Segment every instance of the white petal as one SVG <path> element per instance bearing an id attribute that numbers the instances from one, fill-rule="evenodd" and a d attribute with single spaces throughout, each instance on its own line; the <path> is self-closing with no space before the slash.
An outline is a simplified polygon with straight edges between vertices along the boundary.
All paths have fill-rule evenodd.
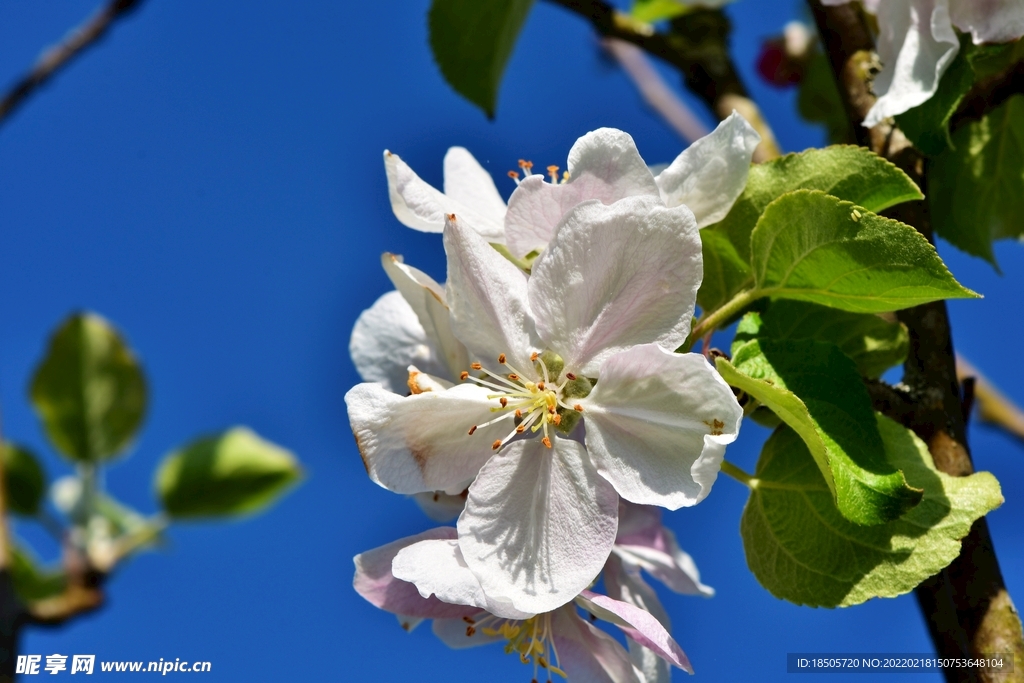
<path id="1" fill-rule="evenodd" d="M 583 201 L 596 200 L 608 205 L 629 196 L 660 196 L 652 175 L 640 156 L 630 135 L 615 129 L 603 128 L 587 134 L 578 140 L 570 151 L 568 167 L 570 178 L 565 184 L 546 183 L 542 174 L 532 175 L 524 179 L 510 197 L 505 224 L 509 248 L 517 256 L 521 257 L 536 249 L 543 249 L 551 239 L 558 224 L 567 212 Z"/>
<path id="2" fill-rule="evenodd" d="M 408 365 L 415 364 L 427 372 L 447 374 L 447 368 L 438 357 L 438 352 L 428 339 L 416 315 L 399 292 L 393 291 L 382 296 L 357 319 L 350 339 L 349 352 L 360 376 L 367 382 L 380 382 L 390 391 L 403 395 L 407 393 Z"/>
<path id="3" fill-rule="evenodd" d="M 643 506 L 621 501 L 618 533 L 613 552 L 632 569 L 646 571 L 677 593 L 710 597 L 714 595 L 714 589 L 701 583 L 699 571 L 691 557 L 680 548 L 673 532 L 661 523 L 662 509 L 654 506 Z"/>
<path id="4" fill-rule="evenodd" d="M 467 630 L 468 624 L 464 619 L 434 619 L 432 627 L 433 633 L 446 645 L 454 649 L 461 649 L 499 642 L 506 640 L 499 634 L 489 635 L 479 628 Z M 476 621 L 486 618 L 489 614 L 483 611 L 471 616 Z"/>
<path id="5" fill-rule="evenodd" d="M 608 595 L 611 598 L 632 604 L 650 613 L 667 629 L 671 628 L 668 615 L 653 589 L 641 577 L 639 568 L 633 567 L 627 568 L 613 550 L 602 575 Z M 671 679 L 670 664 L 645 646 L 641 645 L 631 638 L 627 638 L 627 644 L 630 657 L 634 665 L 643 672 L 647 683 L 669 683 Z"/>
<path id="6" fill-rule="evenodd" d="M 647 611 L 634 605 L 586 590 L 578 597 L 576 602 L 596 616 L 620 627 L 627 635 L 638 643 L 650 649 L 670 663 L 691 673 L 692 669 L 686 655 L 661 623 Z"/>
<path id="7" fill-rule="evenodd" d="M 490 241 L 503 241 L 504 229 L 500 222 L 496 223 L 459 202 L 445 195 L 421 179 L 398 155 L 385 151 L 384 158 L 390 198 L 394 213 L 398 220 L 408 227 L 425 232 L 443 232 L 445 215 L 454 213 L 460 216 Z"/>
<path id="8" fill-rule="evenodd" d="M 998 43 L 1016 40 L 1024 36 L 1024 3 L 1019 0 L 950 0 L 950 13 L 953 24 L 962 31 L 970 32 L 974 43 Z"/>
<path id="9" fill-rule="evenodd" d="M 441 373 L 451 379 L 458 377 L 460 372 L 467 369 L 469 364 L 468 356 L 465 348 L 452 332 L 449 312 L 444 288 L 425 273 L 404 263 L 401 256 L 385 253 L 382 256 L 382 266 L 396 288 L 405 298 L 416 314 L 433 347 L 439 351 L 449 372 Z"/>
<path id="10" fill-rule="evenodd" d="M 462 511 L 465 504 L 465 496 L 448 494 L 443 491 L 413 493 L 413 499 L 425 514 L 432 520 L 443 523 L 453 521 Z"/>
<path id="11" fill-rule="evenodd" d="M 698 227 L 705 227 L 723 219 L 745 187 L 753 153 L 762 138 L 740 114 L 734 111 L 730 116 L 719 124 L 713 132 L 695 142 L 678 156 L 656 179 L 663 200 L 668 207 L 686 205 L 694 214 Z"/>
<path id="12" fill-rule="evenodd" d="M 503 224 L 506 211 L 506 205 L 497 189 L 491 176 L 477 161 L 469 151 L 462 147 L 451 147 L 446 154 L 444 160 L 444 194 L 496 224 Z"/>
<path id="13" fill-rule="evenodd" d="M 455 494 L 460 492 L 492 454 L 491 443 L 507 435 L 514 427 L 509 420 L 477 429 L 473 435 L 468 434 L 469 428 L 493 418 L 490 408 L 497 403 L 487 399 L 488 390 L 463 383 L 443 392 L 427 392 L 405 397 L 387 391 L 377 384 L 360 384 L 349 391 L 345 397 L 352 429 L 371 480 L 392 491 L 408 494 L 439 490 Z"/>
<path id="14" fill-rule="evenodd" d="M 572 600 L 596 578 L 607 558 L 616 533 L 618 505 L 614 490 L 597 475 L 580 443 L 555 436 L 552 449 L 545 448 L 537 438 L 513 443 L 486 464 L 470 487 L 465 511 L 458 520 L 459 541 L 464 557 L 489 597 L 505 600 L 524 612 L 540 613 L 550 611 Z"/>
<path id="15" fill-rule="evenodd" d="M 460 219 L 448 221 L 444 235 L 444 244 L 448 261 L 448 278 L 446 294 L 455 334 L 485 366 L 496 368 L 498 355 L 503 353 L 523 373 L 532 368 L 531 354 L 540 349 L 527 294 L 527 276 L 495 250 Z"/>
<path id="16" fill-rule="evenodd" d="M 735 440 L 743 413 L 728 385 L 700 354 L 674 354 L 655 345 L 643 345 L 612 357 L 601 367 L 600 380 L 590 395 L 579 401 L 584 409 L 587 449 L 602 475 L 612 483 L 619 495 L 635 503 L 657 505 L 673 509 L 698 503 L 707 495 L 716 478 L 726 445 Z"/>
<path id="17" fill-rule="evenodd" d="M 609 635 L 580 618 L 573 607 L 569 606 L 558 610 L 551 615 L 554 646 L 558 655 L 558 664 L 566 673 L 569 681 L 584 681 L 588 683 L 643 683 L 642 674 L 634 668 L 624 648 Z"/>
<path id="18" fill-rule="evenodd" d="M 472 606 L 502 617 L 514 619 L 528 618 L 533 615 L 517 610 L 505 601 L 495 599 L 484 593 L 479 582 L 464 560 L 457 539 L 447 540 L 427 540 L 408 546 L 397 553 L 392 564 L 392 570 L 395 577 L 415 585 L 422 597 L 427 598 L 433 595 L 444 603 Z"/>
<path id="19" fill-rule="evenodd" d="M 948 0 L 892 0 L 880 4 L 878 11 L 879 28 L 878 51 L 883 67 L 873 82 L 873 88 L 879 99 L 869 112 L 863 125 L 870 128 L 885 118 L 903 113 L 925 102 L 935 94 L 941 77 L 959 50 L 959 41 L 953 29 L 949 15 Z"/>
<path id="20" fill-rule="evenodd" d="M 441 527 L 399 540 L 355 556 L 354 563 L 356 568 L 353 585 L 357 593 L 376 607 L 403 617 L 410 624 L 405 630 L 411 630 L 415 625 L 412 620 L 427 618 L 460 618 L 474 612 L 463 605 L 444 603 L 436 598 L 421 596 L 413 584 L 396 578 L 391 570 L 394 557 L 403 549 L 425 540 L 454 539 L 457 533 L 453 527 Z"/>
<path id="21" fill-rule="evenodd" d="M 692 214 L 686 207 L 664 208 L 658 198 L 632 197 L 607 206 L 592 201 L 579 206 L 569 213 L 548 249 L 535 262 L 529 282 L 529 298 L 541 339 L 564 359 L 567 371 L 595 377 L 603 360 L 634 345 L 654 342 L 673 349 L 684 341 L 689 331 L 697 290 L 703 277 L 700 235 Z"/>
<path id="22" fill-rule="evenodd" d="M 408 368 L 407 388 L 410 394 L 417 394 L 429 391 L 442 392 L 452 387 L 455 383 L 442 378 L 422 371 L 416 365 L 409 365 Z"/>

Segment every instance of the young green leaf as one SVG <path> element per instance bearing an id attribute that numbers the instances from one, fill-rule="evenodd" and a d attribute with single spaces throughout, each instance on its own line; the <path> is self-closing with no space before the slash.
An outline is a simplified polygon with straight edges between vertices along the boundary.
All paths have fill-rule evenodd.
<path id="1" fill-rule="evenodd" d="M 697 295 L 697 301 L 703 311 L 714 311 L 726 303 L 739 291 L 753 282 L 752 275 L 747 260 L 739 255 L 736 248 L 724 233 L 713 229 L 700 230 L 704 271 L 704 277 Z"/>
<path id="2" fill-rule="evenodd" d="M 942 299 L 978 297 L 975 293 L 961 286 L 952 276 L 930 243 L 912 227 L 877 215 L 864 208 L 819 191 L 800 190 L 782 196 L 766 208 L 751 236 L 752 262 L 756 286 L 763 295 L 807 301 L 854 312 L 875 313 L 892 311 Z"/>
<path id="3" fill-rule="evenodd" d="M 770 409 L 805 441 L 842 515 L 856 524 L 873 525 L 896 519 L 921 500 L 921 491 L 909 486 L 901 472 L 886 461 L 883 443 L 876 426 L 869 397 L 854 363 L 833 344 L 810 341 L 756 339 L 735 345 L 733 362 L 718 357 L 717 366 L 724 379 L 732 386 L 741 389 Z M 756 316 L 752 313 L 745 322 Z"/>
<path id="4" fill-rule="evenodd" d="M 61 571 L 41 568 L 32 554 L 14 545 L 11 549 L 11 559 L 10 570 L 15 591 L 21 600 L 28 602 L 38 601 L 54 596 L 63 592 L 67 584 L 66 576 Z"/>
<path id="5" fill-rule="evenodd" d="M 811 339 L 834 344 L 856 363 L 859 373 L 867 377 L 877 378 L 889 368 L 904 362 L 909 349 L 909 335 L 905 326 L 898 322 L 889 322 L 876 315 L 851 313 L 810 303 L 792 300 L 776 300 L 760 315 L 763 322 L 759 330 L 759 336 L 774 339 Z"/>
<path id="6" fill-rule="evenodd" d="M 634 0 L 630 13 L 635 20 L 646 23 L 654 23 L 682 15 L 690 11 L 690 7 L 678 0 Z"/>
<path id="7" fill-rule="evenodd" d="M 30 390 L 31 400 L 44 426 L 46 434 L 57 450 L 75 461 L 96 462 L 113 457 L 130 443 L 144 416 L 146 404 L 146 385 L 140 364 L 119 333 L 102 317 L 88 312 L 70 316 L 52 335 L 46 355 L 34 375 Z"/>
<path id="8" fill-rule="evenodd" d="M 44 496 L 46 487 L 46 479 L 45 474 L 35 455 L 28 449 L 12 443 L 8 442 L 0 445 L 0 452 L 2 452 L 6 510 L 17 515 L 33 516 L 37 513 Z"/>
<path id="9" fill-rule="evenodd" d="M 1006 238 L 1024 237 L 1024 105 L 1024 95 L 1017 94 L 979 120 L 968 123 L 958 129 L 953 136 L 954 148 L 935 159 L 930 177 L 930 202 L 933 225 L 937 233 L 964 251 L 983 258 L 995 265 L 992 241 Z"/>
<path id="10" fill-rule="evenodd" d="M 265 440 L 246 428 L 234 428 L 219 436 L 200 439 L 167 457 L 162 463 L 156 475 L 156 488 L 165 511 L 175 518 L 216 517 L 252 513 L 267 507 L 302 476 L 299 464 L 291 453 Z"/>
<path id="11" fill-rule="evenodd" d="M 882 416 L 875 415 L 889 464 L 905 473 L 909 484 L 924 490 L 922 502 L 897 520 L 874 526 L 861 526 L 850 522 L 837 512 L 828 489 L 805 444 L 788 427 L 781 427 L 765 443 L 756 470 L 751 493 L 740 524 L 748 566 L 761 584 L 775 596 L 802 605 L 829 607 L 856 605 L 874 597 L 893 597 L 909 592 L 924 580 L 940 571 L 959 555 L 962 540 L 976 520 L 1003 502 L 998 481 L 987 472 L 957 478 L 936 471 L 925 444 L 905 428 Z"/>
<path id="12" fill-rule="evenodd" d="M 488 2 L 473 0 L 433 0 L 428 17 L 430 45 L 435 59 L 444 77 L 455 90 L 482 109 L 489 118 L 494 118 L 498 91 L 503 73 L 523 24 L 533 4 L 533 0 L 492 0 Z"/>

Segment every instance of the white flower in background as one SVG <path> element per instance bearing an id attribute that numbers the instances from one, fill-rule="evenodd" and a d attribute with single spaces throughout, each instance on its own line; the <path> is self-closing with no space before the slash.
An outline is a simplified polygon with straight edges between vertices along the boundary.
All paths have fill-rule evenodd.
<path id="1" fill-rule="evenodd" d="M 655 176 L 639 154 L 631 136 L 617 129 L 603 128 L 586 134 L 575 143 L 569 152 L 567 179 L 559 183 L 554 173 L 550 183 L 540 174 L 527 175 L 510 197 L 505 222 L 507 244 L 513 255 L 520 257 L 545 248 L 566 213 L 581 202 L 596 199 L 608 205 L 626 197 L 643 196 L 657 198 L 668 208 L 686 205 L 693 213 L 700 228 L 723 219 L 745 187 L 753 152 L 760 140 L 760 135 L 735 111 L 711 133 L 695 142 Z"/>
<path id="2" fill-rule="evenodd" d="M 878 99 L 863 122 L 866 127 L 874 126 L 885 118 L 903 113 L 925 102 L 935 94 L 941 78 L 959 50 L 959 40 L 954 28 L 970 33 L 975 44 L 1008 42 L 1024 36 L 1024 0 L 864 0 L 865 9 L 877 16 L 880 31 L 877 48 L 883 67 L 872 84 Z M 850 0 L 822 0 L 824 5 L 840 5 Z"/>
<path id="3" fill-rule="evenodd" d="M 490 612 L 491 604 L 461 557 L 456 529 L 442 527 L 400 540 L 356 556 L 355 590 L 373 605 L 397 615 L 402 626 L 408 630 L 424 619 L 433 619 L 433 632 L 453 649 L 504 641 L 507 653 L 517 653 L 524 664 L 532 664 L 536 681 L 540 669 L 577 681 L 606 681 L 616 683 L 651 683 L 631 661 L 625 649 L 609 635 L 579 616 L 577 606 L 621 629 L 632 642 L 640 643 L 662 661 L 693 673 L 685 654 L 658 620 L 637 606 L 586 590 L 568 604 L 546 613 L 532 614 L 505 610 L 502 617 Z M 426 565 L 432 571 L 428 589 L 401 580 L 412 566 Z"/>
<path id="4" fill-rule="evenodd" d="M 398 155 L 385 150 L 384 158 L 391 204 L 396 217 L 407 227 L 426 232 L 442 233 L 446 215 L 454 213 L 474 226 L 488 242 L 504 244 L 504 221 L 506 206 L 491 177 L 468 151 L 461 147 L 451 147 L 444 157 L 444 193 L 439 191 L 421 179 Z"/>
<path id="5" fill-rule="evenodd" d="M 461 219 L 448 221 L 443 237 L 448 259 L 447 299 L 453 333 L 479 362 L 452 388 L 401 397 L 376 384 L 358 384 L 346 396 L 351 423 L 370 478 L 390 490 L 409 494 L 440 489 L 456 495 L 472 480 L 458 527 L 462 556 L 490 600 L 523 613 L 545 613 L 565 604 L 587 588 L 603 567 L 616 537 L 619 495 L 632 502 L 675 508 L 695 504 L 706 496 L 716 478 L 726 445 L 735 439 L 743 413 L 728 386 L 701 355 L 672 353 L 687 337 L 702 272 L 700 238 L 693 215 L 686 207 L 666 208 L 659 197 L 629 197 L 609 206 L 589 200 L 568 212 L 527 278 Z M 572 430 L 582 417 L 586 432 Z M 424 582 L 432 569 L 424 564 Z"/>

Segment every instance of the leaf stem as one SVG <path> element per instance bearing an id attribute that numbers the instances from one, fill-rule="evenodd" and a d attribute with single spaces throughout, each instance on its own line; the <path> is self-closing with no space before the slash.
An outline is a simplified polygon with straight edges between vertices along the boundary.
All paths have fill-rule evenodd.
<path id="1" fill-rule="evenodd" d="M 688 351 L 694 340 L 710 335 L 714 331 L 757 299 L 764 295 L 764 292 L 755 288 L 742 291 L 721 307 L 701 317 L 691 331 L 686 347 Z"/>
<path id="2" fill-rule="evenodd" d="M 721 467 L 721 471 L 752 489 L 758 486 L 759 480 L 727 460 L 722 460 Z"/>

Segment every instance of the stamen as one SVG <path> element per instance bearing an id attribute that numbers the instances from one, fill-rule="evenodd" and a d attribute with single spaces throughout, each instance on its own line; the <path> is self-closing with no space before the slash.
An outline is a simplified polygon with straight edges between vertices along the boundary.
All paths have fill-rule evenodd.
<path id="1" fill-rule="evenodd" d="M 551 165 L 546 168 L 548 172 L 551 177 L 551 182 L 554 184 L 558 184 L 558 173 L 559 167 L 555 165 Z"/>
<path id="2" fill-rule="evenodd" d="M 562 420 L 561 415 L 556 414 L 551 420 L 553 424 L 557 426 L 560 425 L 561 421 Z"/>
<path id="3" fill-rule="evenodd" d="M 575 404 L 572 408 L 578 412 L 583 412 L 584 410 L 583 406 L 580 404 Z"/>
<path id="4" fill-rule="evenodd" d="M 472 625 L 476 623 L 475 621 L 472 617 L 468 616 L 464 616 L 462 620 L 471 625 Z"/>
<path id="5" fill-rule="evenodd" d="M 464 381 L 468 379 L 469 377 L 469 372 L 467 371 L 462 371 L 460 374 L 460 379 Z"/>
<path id="6" fill-rule="evenodd" d="M 476 630 L 473 626 L 467 626 L 466 631 L 466 635 L 467 637 L 471 637 L 475 634 Z"/>
<path id="7" fill-rule="evenodd" d="M 520 380 L 519 376 L 515 373 L 511 373 L 506 377 L 511 380 Z"/>
<path id="8" fill-rule="evenodd" d="M 531 355 L 531 362 L 536 362 L 540 356 L 540 354 L 534 351 Z"/>
<path id="9" fill-rule="evenodd" d="M 499 440 L 495 440 L 492 445 L 492 449 L 494 450 L 498 450 L 501 446 L 503 441 Z"/>
<path id="10" fill-rule="evenodd" d="M 503 397 L 501 397 L 499 401 L 501 405 L 503 408 L 507 407 L 508 402 L 507 398 Z"/>
<path id="11" fill-rule="evenodd" d="M 546 447 L 550 449 L 552 448 L 552 444 L 550 438 L 546 436 L 542 438 L 542 442 Z"/>
<path id="12" fill-rule="evenodd" d="M 538 382 L 537 386 L 538 390 L 543 391 L 544 391 L 545 387 L 545 382 L 541 381 L 542 382 Z"/>
<path id="13" fill-rule="evenodd" d="M 566 373 L 566 378 L 573 381 L 577 379 L 577 378 L 573 373 L 569 372 L 570 373 Z"/>
<path id="14" fill-rule="evenodd" d="M 468 431 L 468 434 L 472 436 L 477 429 L 477 425 L 472 425 Z"/>
<path id="15" fill-rule="evenodd" d="M 533 164 L 531 161 L 520 159 L 518 163 L 519 166 L 523 171 L 526 176 L 532 175 L 532 170 Z"/>
<path id="16" fill-rule="evenodd" d="M 505 364 L 506 360 L 506 355 L 503 353 L 498 355 L 498 362 L 501 364 Z"/>
<path id="17" fill-rule="evenodd" d="M 471 364 L 471 368 L 474 370 L 478 370 L 478 371 L 482 369 L 482 365 L 479 363 L 475 362 Z"/>

